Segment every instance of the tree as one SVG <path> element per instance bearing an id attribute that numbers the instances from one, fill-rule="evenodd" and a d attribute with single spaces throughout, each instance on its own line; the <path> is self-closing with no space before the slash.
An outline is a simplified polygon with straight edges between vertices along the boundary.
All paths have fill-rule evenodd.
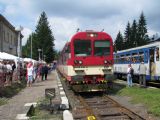
<path id="1" fill-rule="evenodd" d="M 120 31 L 119 32 L 117 35 L 116 39 L 114 43 L 114 50 L 115 52 L 119 50 L 122 50 L 124 45 L 123 43 L 124 41 L 123 37 Z"/>
<path id="2" fill-rule="evenodd" d="M 31 39 L 33 39 L 33 36 L 35 36 L 35 33 L 31 33 L 33 34 L 30 34 L 27 40 L 27 41 L 26 45 L 22 47 L 22 56 L 24 57 L 31 58 Z M 36 59 L 37 58 L 33 57 L 32 58 Z M 33 51 L 33 53 L 34 53 L 34 52 Z"/>
<path id="3" fill-rule="evenodd" d="M 26 45 L 22 47 L 22 55 L 23 57 L 32 58 L 36 60 L 38 60 L 38 53 L 36 45 L 37 46 L 36 34 L 35 33 L 31 33 L 28 38 L 27 41 Z M 32 46 L 32 50 L 31 49 L 31 44 Z M 31 50 L 32 52 L 32 56 L 31 54 Z M 32 40 L 32 44 L 31 43 Z"/>
<path id="4" fill-rule="evenodd" d="M 38 22 L 38 25 L 36 27 L 36 31 L 35 29 L 37 42 L 37 49 L 41 49 L 42 51 L 42 59 L 44 54 L 46 56 L 45 60 L 48 62 L 49 62 L 53 61 L 55 52 L 54 49 L 54 35 L 53 37 L 52 32 L 49 25 L 45 11 L 44 13 L 43 11 Z"/>
<path id="5" fill-rule="evenodd" d="M 133 48 L 131 47 L 136 47 L 138 45 L 138 41 L 137 36 L 138 38 L 137 31 L 137 25 L 136 20 L 134 20 L 131 28 L 131 41 L 132 43 L 130 47 Z"/>
<path id="6" fill-rule="evenodd" d="M 23 48 L 23 57 L 31 57 L 31 38 L 32 40 L 32 58 L 38 60 L 39 56 L 38 49 L 41 49 L 40 56 L 41 59 L 44 60 L 44 55 L 45 57 L 45 61 L 47 62 L 51 62 L 53 61 L 55 56 L 54 41 L 55 40 L 48 22 L 46 13 L 44 12 L 42 12 L 37 24 L 35 32 L 30 35 L 25 46 Z"/>
<path id="7" fill-rule="evenodd" d="M 124 42 L 126 43 L 124 47 L 124 49 L 126 49 L 131 48 L 132 44 L 131 37 L 131 29 L 129 21 L 126 27 L 126 29 L 124 33 Z"/>
<path id="8" fill-rule="evenodd" d="M 41 49 L 42 51 L 42 57 L 41 57 L 42 59 L 44 54 L 46 56 L 45 59 L 48 63 L 49 62 L 53 61 L 55 52 L 54 47 L 54 40 L 55 40 L 49 25 L 49 23 L 47 19 L 46 13 L 44 12 L 43 11 L 38 22 L 38 25 L 36 26 L 35 35 L 36 33 L 36 38 L 37 42 L 35 43 L 37 47 L 35 48 L 37 49 Z"/>
<path id="9" fill-rule="evenodd" d="M 149 38 L 147 34 L 147 27 L 145 26 L 147 26 L 144 14 L 142 13 L 144 12 L 142 12 L 139 19 L 138 28 L 138 46 L 139 46 L 147 44 L 147 43 L 149 40 Z"/>

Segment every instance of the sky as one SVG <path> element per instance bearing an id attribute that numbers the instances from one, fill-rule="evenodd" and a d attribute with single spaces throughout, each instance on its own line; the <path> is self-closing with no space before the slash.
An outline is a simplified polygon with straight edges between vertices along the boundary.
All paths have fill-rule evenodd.
<path id="1" fill-rule="evenodd" d="M 160 8 L 159 0 L 0 0 L 0 12 L 14 27 L 21 26 L 24 28 L 22 32 L 24 36 L 22 44 L 24 46 L 30 33 L 34 32 L 41 13 L 45 11 L 47 15 L 49 24 L 53 34 L 55 38 L 55 50 L 61 50 L 66 42 L 70 41 L 71 37 L 75 34 L 78 27 L 81 31 L 90 30 L 99 31 L 103 30 L 112 36 L 113 42 L 120 30 L 123 35 L 125 29 L 128 22 L 132 23 L 134 19 L 138 22 L 141 13 L 143 12 L 145 16 L 148 30 L 148 35 L 151 37 L 156 34 L 159 35 L 160 33 L 160 12 L 159 8 Z"/>

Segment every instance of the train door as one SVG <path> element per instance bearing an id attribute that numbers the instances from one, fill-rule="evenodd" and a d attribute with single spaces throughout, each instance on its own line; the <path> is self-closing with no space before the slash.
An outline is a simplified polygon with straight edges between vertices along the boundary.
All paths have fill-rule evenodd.
<path id="1" fill-rule="evenodd" d="M 150 54 L 149 61 L 149 73 L 151 77 L 151 78 L 149 79 L 154 80 L 155 72 L 156 72 L 155 69 L 156 71 L 155 66 L 155 47 L 153 47 L 149 49 L 149 56 Z"/>
<path id="2" fill-rule="evenodd" d="M 159 47 L 158 45 L 155 49 L 155 66 L 156 64 L 155 68 L 156 66 L 155 70 L 156 68 L 155 78 L 156 80 L 160 80 L 160 76 L 159 78 L 160 74 L 160 60 L 159 56 L 160 58 L 159 53 Z"/>

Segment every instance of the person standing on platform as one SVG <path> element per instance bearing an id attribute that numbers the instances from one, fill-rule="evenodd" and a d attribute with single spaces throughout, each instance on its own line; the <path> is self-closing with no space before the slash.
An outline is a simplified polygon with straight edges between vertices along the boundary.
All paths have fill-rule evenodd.
<path id="1" fill-rule="evenodd" d="M 6 83 L 7 85 L 11 85 L 12 81 L 12 67 L 10 62 L 8 60 L 6 65 L 7 69 L 7 73 L 6 78 Z"/>
<path id="2" fill-rule="evenodd" d="M 146 87 L 146 71 L 147 69 L 145 65 L 144 66 L 144 62 L 141 62 L 140 66 L 139 64 L 139 81 L 140 87 Z"/>
<path id="3" fill-rule="evenodd" d="M 131 64 L 128 65 L 127 74 L 127 81 L 128 87 L 132 87 L 133 83 L 132 81 L 133 73 L 133 69 L 131 65 Z"/>
<path id="4" fill-rule="evenodd" d="M 1 88 L 4 84 L 3 69 L 3 61 L 4 60 L 0 59 L 0 86 Z"/>
<path id="5" fill-rule="evenodd" d="M 41 79 L 43 82 L 44 78 L 44 64 L 43 62 L 41 69 Z"/>
<path id="6" fill-rule="evenodd" d="M 42 74 L 41 70 L 42 72 L 42 64 L 40 63 L 38 64 L 37 77 L 37 82 L 40 81 L 40 78 Z"/>
<path id="7" fill-rule="evenodd" d="M 47 80 L 48 72 L 49 68 L 48 68 L 47 64 L 45 64 L 43 70 L 44 68 L 44 72 L 45 80 Z"/>
<path id="8" fill-rule="evenodd" d="M 33 65 L 32 61 L 30 61 L 27 66 L 27 78 L 28 76 L 27 82 L 27 86 L 29 86 L 30 87 L 33 81 Z"/>

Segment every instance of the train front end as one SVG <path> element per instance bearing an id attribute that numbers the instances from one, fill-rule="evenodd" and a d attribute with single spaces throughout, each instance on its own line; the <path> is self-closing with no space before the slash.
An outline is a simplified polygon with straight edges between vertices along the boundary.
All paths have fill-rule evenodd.
<path id="1" fill-rule="evenodd" d="M 103 32 L 85 31 L 87 32 L 79 32 L 72 37 L 70 44 L 70 59 L 68 59 L 67 64 L 67 72 L 68 80 L 70 84 L 74 91 L 79 92 L 101 91 L 106 91 L 107 87 L 107 82 L 109 82 L 113 77 L 113 43 L 111 38 L 107 33 Z"/>

